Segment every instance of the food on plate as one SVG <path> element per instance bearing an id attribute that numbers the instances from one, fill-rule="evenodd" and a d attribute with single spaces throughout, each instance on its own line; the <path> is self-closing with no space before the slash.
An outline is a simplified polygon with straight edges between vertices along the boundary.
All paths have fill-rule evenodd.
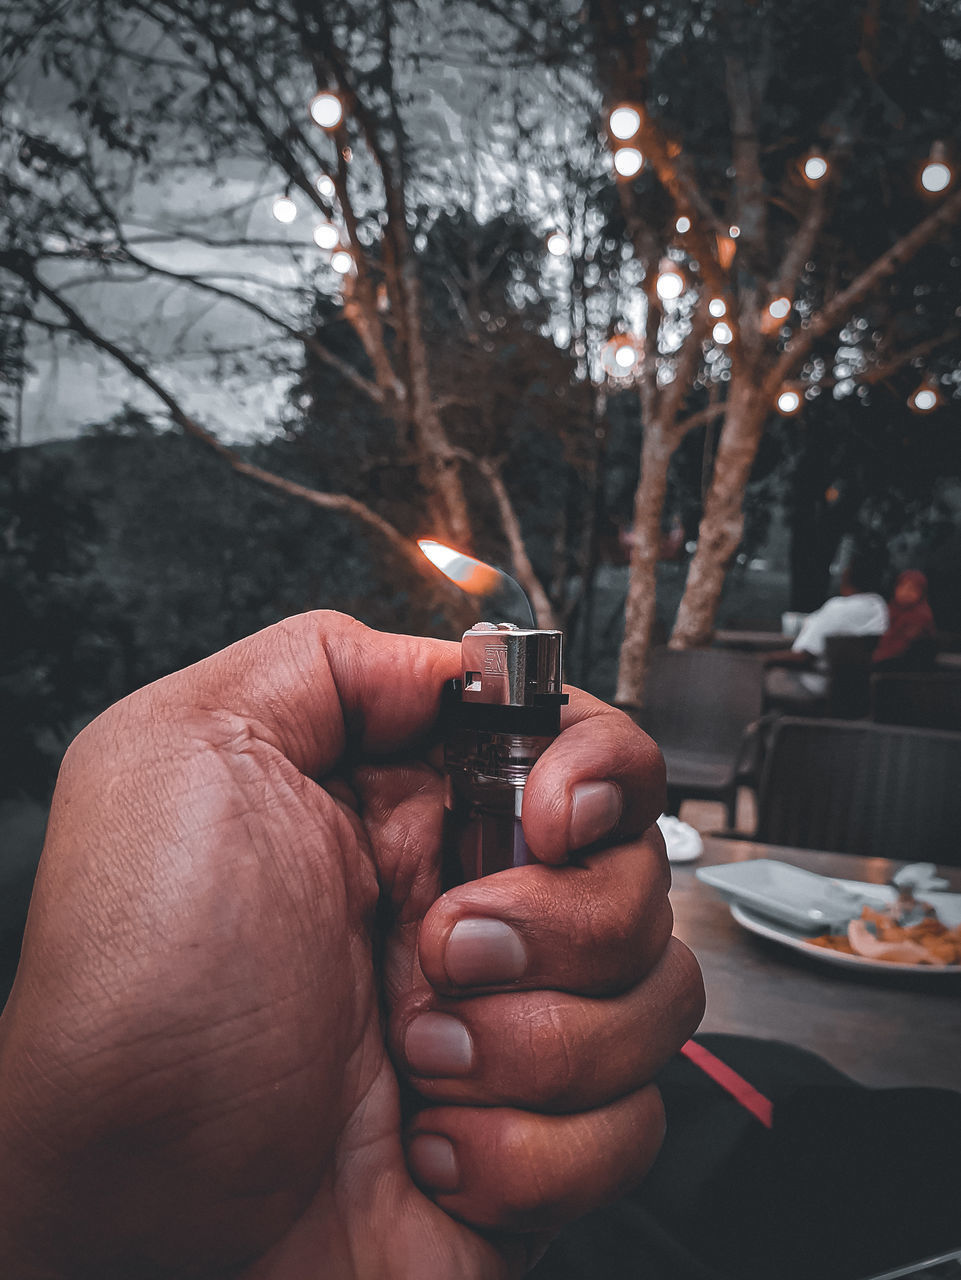
<path id="1" fill-rule="evenodd" d="M 942 966 L 961 965 L 961 925 L 950 929 L 939 921 L 932 908 L 918 923 L 906 925 L 898 924 L 891 911 L 880 911 L 865 905 L 859 918 L 851 920 L 845 933 L 825 934 L 808 940 L 813 945 L 874 960 L 894 963 Z"/>

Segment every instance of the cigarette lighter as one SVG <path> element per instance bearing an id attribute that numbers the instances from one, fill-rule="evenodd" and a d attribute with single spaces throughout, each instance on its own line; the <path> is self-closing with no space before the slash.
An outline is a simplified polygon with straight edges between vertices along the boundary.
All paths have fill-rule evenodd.
<path id="1" fill-rule="evenodd" d="M 462 638 L 462 679 L 451 681 L 444 692 L 445 764 L 448 779 L 445 839 L 445 879 L 450 885 L 532 861 L 520 824 L 524 791 L 532 766 L 559 733 L 561 707 L 569 701 L 562 689 L 563 634 L 559 631 L 517 627 L 511 623 L 478 622 Z"/>

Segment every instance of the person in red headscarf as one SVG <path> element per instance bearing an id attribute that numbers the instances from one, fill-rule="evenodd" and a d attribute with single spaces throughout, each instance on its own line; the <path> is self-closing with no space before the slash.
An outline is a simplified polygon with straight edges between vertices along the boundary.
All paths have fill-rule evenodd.
<path id="1" fill-rule="evenodd" d="M 925 575 L 917 570 L 908 570 L 901 573 L 896 581 L 893 595 L 888 605 L 889 623 L 873 654 L 873 665 L 875 669 L 894 671 L 922 670 L 933 665 L 936 648 L 934 617 L 927 599 L 928 584 Z"/>

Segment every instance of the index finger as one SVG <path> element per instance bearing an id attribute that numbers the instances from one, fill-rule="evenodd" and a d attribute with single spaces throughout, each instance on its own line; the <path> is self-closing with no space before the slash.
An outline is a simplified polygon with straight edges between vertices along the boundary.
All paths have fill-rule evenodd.
<path id="1" fill-rule="evenodd" d="M 664 810 L 666 799 L 666 774 L 663 758 L 655 743 L 624 713 L 582 691 L 569 688 L 570 702 L 563 712 L 561 734 L 533 766 L 523 800 L 522 823 L 528 847 L 539 861 L 556 864 L 567 860 L 570 852 L 602 839 L 627 840 L 644 832 Z"/>

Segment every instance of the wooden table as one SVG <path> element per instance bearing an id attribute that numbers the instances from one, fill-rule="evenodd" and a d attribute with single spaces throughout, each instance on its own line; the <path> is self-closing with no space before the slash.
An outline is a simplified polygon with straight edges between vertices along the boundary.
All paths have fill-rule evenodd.
<path id="1" fill-rule="evenodd" d="M 694 877 L 696 867 L 768 856 L 822 874 L 885 884 L 897 865 L 887 861 L 707 837 L 704 855 L 697 863 L 674 865 L 671 897 L 676 919 L 675 933 L 697 954 L 704 976 L 708 1004 L 701 1029 L 785 1041 L 813 1051 L 861 1083 L 876 1086 L 928 1085 L 961 1089 L 961 975 L 941 976 L 859 973 L 829 965 L 753 935 L 735 923 L 723 898 Z M 961 891 L 961 868 L 943 870 L 954 891 Z"/>
<path id="2" fill-rule="evenodd" d="M 778 632 L 755 630 L 728 630 L 720 629 L 714 632 L 712 643 L 714 647 L 750 652 L 760 653 L 791 648 L 793 637 Z"/>

